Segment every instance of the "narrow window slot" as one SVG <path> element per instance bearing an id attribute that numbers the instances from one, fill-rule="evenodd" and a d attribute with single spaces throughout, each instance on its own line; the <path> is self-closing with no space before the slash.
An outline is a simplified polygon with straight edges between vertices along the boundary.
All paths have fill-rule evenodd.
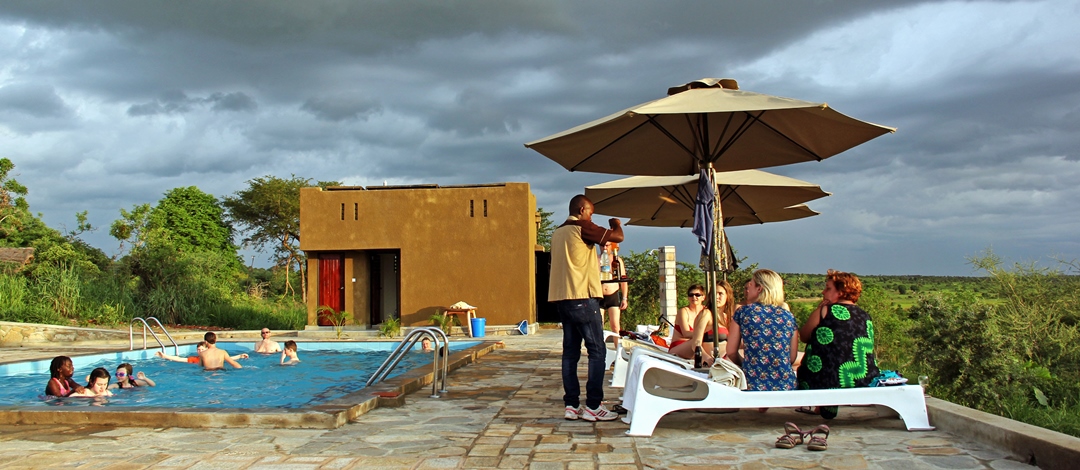
<path id="1" fill-rule="evenodd" d="M 358 203 L 354 203 L 354 220 L 358 220 Z"/>
<path id="2" fill-rule="evenodd" d="M 483 202 L 483 216 L 486 218 L 488 215 L 488 203 L 486 199 Z"/>
<path id="3" fill-rule="evenodd" d="M 340 213 L 341 220 L 345 220 L 345 205 L 343 202 L 341 205 L 341 215 Z"/>
<path id="4" fill-rule="evenodd" d="M 474 200 L 470 200 L 469 209 L 469 215 L 470 217 L 474 217 Z"/>

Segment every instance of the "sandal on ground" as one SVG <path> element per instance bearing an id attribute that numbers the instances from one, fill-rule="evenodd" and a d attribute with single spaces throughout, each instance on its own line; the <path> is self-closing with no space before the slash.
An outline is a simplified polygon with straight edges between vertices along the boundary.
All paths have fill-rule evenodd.
<path id="1" fill-rule="evenodd" d="M 629 411 L 628 410 L 620 404 L 614 404 L 610 409 L 610 411 L 620 414 L 625 414 Z"/>
<path id="2" fill-rule="evenodd" d="M 785 425 L 785 431 L 786 433 L 778 438 L 775 444 L 776 448 L 790 449 L 795 447 L 795 446 L 803 443 L 805 434 L 799 429 L 797 425 L 791 422 L 787 422 Z"/>
<path id="3" fill-rule="evenodd" d="M 805 406 L 801 407 L 797 407 L 794 411 L 800 413 L 814 415 L 818 415 L 819 413 L 816 407 Z"/>
<path id="4" fill-rule="evenodd" d="M 809 438 L 807 445 L 808 450 L 815 451 L 825 451 L 828 447 L 827 440 L 830 430 L 827 425 L 821 424 L 806 434 Z"/>

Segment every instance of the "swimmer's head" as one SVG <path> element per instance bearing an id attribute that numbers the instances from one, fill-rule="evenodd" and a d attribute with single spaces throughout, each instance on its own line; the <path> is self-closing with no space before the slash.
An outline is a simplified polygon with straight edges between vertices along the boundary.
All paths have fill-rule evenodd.
<path id="1" fill-rule="evenodd" d="M 127 380 L 132 378 L 133 370 L 133 366 L 128 363 L 123 363 L 118 365 L 116 371 L 116 376 L 119 382 L 123 382 Z"/>
<path id="2" fill-rule="evenodd" d="M 209 344 L 211 345 L 216 344 L 217 335 L 213 332 L 207 332 L 204 336 L 204 341 Z"/>
<path id="3" fill-rule="evenodd" d="M 67 371 L 69 375 L 74 373 L 73 363 L 70 358 L 66 356 L 57 356 L 50 362 L 50 373 L 52 377 L 61 377 L 66 376 L 61 372 Z"/>
<path id="4" fill-rule="evenodd" d="M 297 345 L 295 341 L 291 340 L 284 342 L 284 349 L 286 350 L 295 352 L 297 349 Z"/>
<path id="5" fill-rule="evenodd" d="M 108 371 L 104 368 L 99 367 L 94 369 L 89 376 L 87 387 L 92 390 L 95 394 L 100 395 L 104 393 L 108 388 L 111 376 Z"/>

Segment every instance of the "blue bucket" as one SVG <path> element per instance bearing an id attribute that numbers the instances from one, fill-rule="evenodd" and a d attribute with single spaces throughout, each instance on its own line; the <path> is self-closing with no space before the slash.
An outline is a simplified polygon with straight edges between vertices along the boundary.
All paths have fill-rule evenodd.
<path id="1" fill-rule="evenodd" d="M 471 321 L 471 330 L 472 337 L 484 337 L 486 332 L 486 318 L 472 318 Z"/>

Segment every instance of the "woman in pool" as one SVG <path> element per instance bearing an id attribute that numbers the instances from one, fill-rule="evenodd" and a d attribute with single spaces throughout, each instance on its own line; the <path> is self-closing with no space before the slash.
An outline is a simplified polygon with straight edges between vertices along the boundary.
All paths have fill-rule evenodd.
<path id="1" fill-rule="evenodd" d="M 284 347 L 282 351 L 281 362 L 282 365 L 292 365 L 300 362 L 297 352 L 297 345 L 295 341 L 291 340 L 285 342 Z"/>
<path id="2" fill-rule="evenodd" d="M 132 388 L 142 386 L 156 386 L 155 382 L 147 377 L 140 370 L 137 377 L 133 376 L 133 366 L 129 363 L 122 363 L 117 367 L 116 372 L 117 382 L 109 387 L 122 389 L 127 388 Z"/>
<path id="3" fill-rule="evenodd" d="M 106 368 L 99 367 L 94 369 L 89 376 L 87 387 L 81 392 L 76 392 L 68 396 L 75 397 L 104 397 L 113 396 L 113 393 L 109 390 L 111 377 Z"/>
<path id="4" fill-rule="evenodd" d="M 50 373 L 51 377 L 45 389 L 45 395 L 55 397 L 65 397 L 69 396 L 73 393 L 80 393 L 85 391 L 85 388 L 76 383 L 72 378 L 74 371 L 73 363 L 69 357 L 65 356 L 57 356 L 52 361 L 50 365 Z"/>
<path id="5" fill-rule="evenodd" d="M 745 287 L 745 298 L 747 303 L 736 310 L 728 327 L 727 358 L 741 365 L 746 375 L 749 390 L 793 390 L 796 385 L 796 376 L 792 365 L 797 357 L 798 338 L 796 321 L 792 313 L 785 308 L 783 281 L 776 272 L 765 269 L 755 271 Z M 740 343 L 743 347 L 745 357 L 739 358 Z"/>

